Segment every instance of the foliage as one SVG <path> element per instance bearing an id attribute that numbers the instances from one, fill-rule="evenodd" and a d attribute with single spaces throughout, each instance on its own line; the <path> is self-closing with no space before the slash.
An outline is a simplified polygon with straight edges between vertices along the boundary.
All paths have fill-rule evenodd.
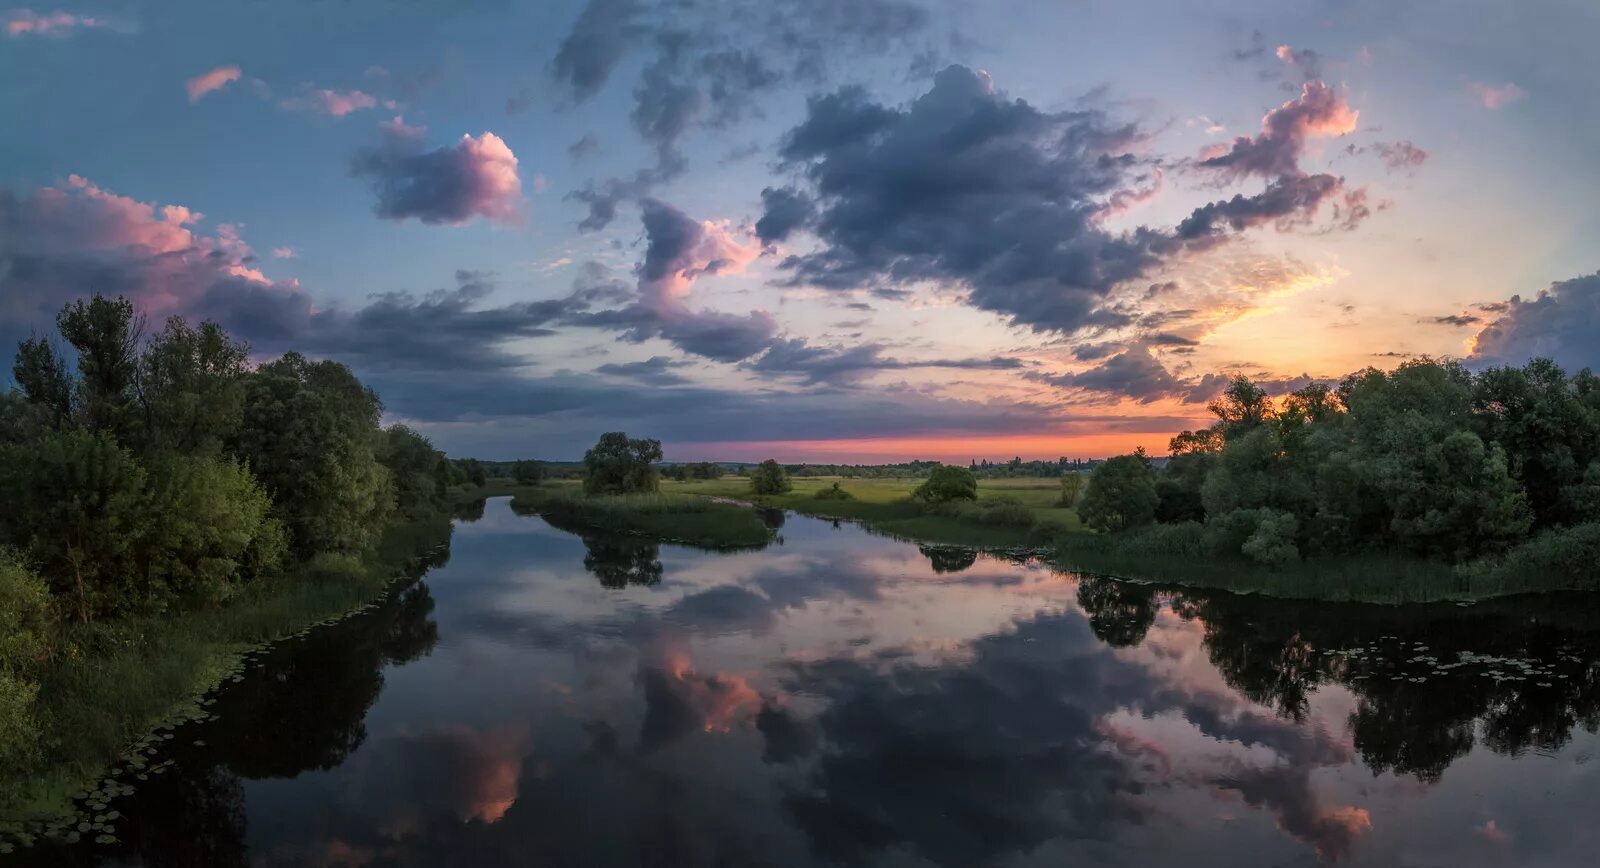
<path id="1" fill-rule="evenodd" d="M 930 503 L 943 503 L 959 500 L 975 500 L 977 496 L 977 479 L 970 469 L 952 465 L 942 465 L 931 469 L 927 479 L 912 492 L 913 498 Z"/>
<path id="2" fill-rule="evenodd" d="M 37 719 L 35 705 L 39 690 L 37 683 L 0 669 L 0 769 L 10 770 L 31 768 L 40 757 L 40 735 L 43 730 Z M 6 794 L 0 792 L 0 800 Z"/>
<path id="3" fill-rule="evenodd" d="M 547 474 L 545 466 L 540 462 L 528 460 L 516 461 L 513 470 L 513 480 L 519 484 L 528 485 L 535 485 L 541 483 L 545 478 Z"/>
<path id="4" fill-rule="evenodd" d="M 599 531 L 628 534 L 639 534 L 709 548 L 747 548 L 764 546 L 772 535 L 753 509 L 694 496 L 647 493 L 600 496 L 580 496 L 548 489 L 536 489 L 517 494 L 511 502 L 512 509 L 520 513 L 539 515 L 552 525 L 575 531 Z"/>
<path id="5" fill-rule="evenodd" d="M 750 480 L 752 492 L 758 495 L 772 495 L 789 493 L 793 487 L 783 466 L 773 459 L 766 459 L 752 472 Z"/>
<path id="6" fill-rule="evenodd" d="M 12 549 L 0 548 L 0 671 L 25 674 L 36 672 L 50 656 L 54 639 L 55 619 L 49 590 L 43 579 L 27 566 L 20 553 Z"/>
<path id="7" fill-rule="evenodd" d="M 427 438 L 406 426 L 397 424 L 383 430 L 380 440 L 379 460 L 388 471 L 393 484 L 396 506 L 407 520 L 416 521 L 444 511 L 447 505 L 449 476 L 446 459 Z"/>
<path id="8" fill-rule="evenodd" d="M 320 551 L 358 552 L 373 544 L 393 509 L 394 491 L 390 473 L 378 460 L 380 401 L 343 365 L 330 361 L 312 362 L 293 352 L 259 368 L 248 380 L 241 426 L 232 445 L 270 492 L 290 536 L 292 550 L 301 559 Z"/>
<path id="9" fill-rule="evenodd" d="M 150 589 L 139 564 L 140 544 L 152 521 L 145 472 L 108 434 L 77 429 L 48 435 L 32 445 L 0 447 L 0 500 L 8 507 L 0 513 L 0 541 L 24 548 L 48 579 L 52 592 L 79 621 L 141 607 L 148 601 Z"/>
<path id="10" fill-rule="evenodd" d="M 1062 475 L 1060 479 L 1061 493 L 1059 502 L 1061 506 L 1070 508 L 1076 505 L 1087 483 L 1087 477 L 1083 474 L 1074 472 Z"/>
<path id="11" fill-rule="evenodd" d="M 1091 528 L 1103 531 L 1117 531 L 1139 526 L 1153 521 L 1159 501 L 1155 483 L 1155 474 L 1150 461 L 1141 450 L 1134 454 L 1114 457 L 1097 466 L 1091 475 L 1078 512 Z"/>
<path id="12" fill-rule="evenodd" d="M 244 466 L 229 458 L 202 455 L 168 457 L 152 475 L 153 484 L 150 501 L 153 512 L 147 535 L 140 542 L 148 568 L 151 603 L 164 605 L 179 599 L 191 602 L 216 603 L 236 593 L 242 584 L 280 569 L 286 556 L 286 538 L 277 519 L 271 513 L 271 499 Z"/>
<path id="13" fill-rule="evenodd" d="M 241 423 L 249 349 L 233 341 L 219 325 L 208 321 L 195 328 L 178 316 L 168 320 L 163 331 L 154 337 L 137 363 L 137 390 L 142 408 L 142 441 L 146 450 L 170 450 L 180 452 L 217 452 Z"/>
<path id="14" fill-rule="evenodd" d="M 821 500 L 833 500 L 844 501 L 854 499 L 854 496 L 848 491 L 842 488 L 837 481 L 832 483 L 829 487 L 819 489 L 813 494 L 814 499 Z"/>
<path id="15" fill-rule="evenodd" d="M 1537 576 L 1546 586 L 1595 588 L 1600 582 L 1596 565 L 1600 563 L 1600 522 L 1591 522 L 1570 527 L 1548 530 L 1508 550 L 1503 557 L 1488 559 L 1468 565 L 1465 570 L 1468 575 L 1481 579 L 1503 579 L 1511 577 Z"/>
<path id="16" fill-rule="evenodd" d="M 657 491 L 660 478 L 653 464 L 662 458 L 661 442 L 651 439 L 630 439 L 624 432 L 610 432 L 602 435 L 595 446 L 586 451 L 583 459 L 585 467 L 584 490 L 590 494 L 620 494 Z"/>

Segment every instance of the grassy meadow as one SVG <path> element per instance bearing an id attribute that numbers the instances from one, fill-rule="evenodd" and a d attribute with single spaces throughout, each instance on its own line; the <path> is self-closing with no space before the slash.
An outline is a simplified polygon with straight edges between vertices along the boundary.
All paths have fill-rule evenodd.
<path id="1" fill-rule="evenodd" d="M 538 514 L 557 527 L 577 531 L 585 529 L 602 532 L 644 535 L 664 541 L 715 549 L 751 548 L 765 545 L 773 536 L 760 517 L 749 508 L 675 492 L 596 496 L 585 496 L 577 484 L 558 484 L 522 486 L 513 490 L 512 509 L 521 514 Z"/>

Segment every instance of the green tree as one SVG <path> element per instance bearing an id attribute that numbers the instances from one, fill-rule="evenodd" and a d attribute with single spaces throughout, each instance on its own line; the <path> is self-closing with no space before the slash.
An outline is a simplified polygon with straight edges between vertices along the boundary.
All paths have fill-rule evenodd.
<path id="1" fill-rule="evenodd" d="M 51 344 L 45 338 L 33 337 L 20 342 L 12 371 L 17 388 L 30 407 L 34 409 L 43 425 L 55 429 L 65 426 L 73 413 L 73 387 L 64 362 Z"/>
<path id="2" fill-rule="evenodd" d="M 977 496 L 977 479 L 969 468 L 956 465 L 941 465 L 932 468 L 927 479 L 914 490 L 912 496 L 916 499 L 932 503 L 940 503 L 958 500 L 975 500 Z"/>
<path id="3" fill-rule="evenodd" d="M 546 467 L 538 461 L 522 460 L 516 462 L 513 468 L 513 477 L 518 484 L 527 485 L 536 485 L 542 482 L 546 476 Z"/>
<path id="4" fill-rule="evenodd" d="M 384 429 L 380 441 L 379 460 L 389 472 L 393 481 L 396 509 L 408 519 L 414 520 L 441 513 L 446 508 L 448 479 L 445 467 L 447 460 L 427 438 L 407 426 L 397 424 Z"/>
<path id="5" fill-rule="evenodd" d="M 1062 474 L 1060 479 L 1061 491 L 1059 504 L 1064 507 L 1072 507 L 1076 505 L 1087 483 L 1087 478 L 1084 474 L 1073 472 Z"/>
<path id="6" fill-rule="evenodd" d="M 63 308 L 57 318 L 58 331 L 77 351 L 78 378 L 75 403 L 83 425 L 95 432 L 108 432 L 126 442 L 136 421 L 134 410 L 135 387 L 138 374 L 138 347 L 142 326 L 131 301 L 121 297 L 113 299 L 97 295 L 87 302 L 79 300 Z"/>
<path id="7" fill-rule="evenodd" d="M 287 535 L 281 523 L 272 514 L 272 501 L 260 484 L 238 461 L 218 455 L 173 455 L 162 460 L 151 470 L 151 520 L 140 543 L 146 568 L 148 605 L 154 609 L 174 602 L 214 604 L 236 593 L 245 582 L 276 572 L 286 557 Z"/>
<path id="8" fill-rule="evenodd" d="M 1091 475 L 1078 511 L 1085 523 L 1098 531 L 1115 531 L 1150 523 L 1154 518 L 1159 499 L 1156 488 L 1154 468 L 1141 448 L 1132 454 L 1113 457 L 1096 466 Z"/>
<path id="9" fill-rule="evenodd" d="M 394 497 L 390 475 L 378 460 L 380 402 L 345 366 L 331 361 L 312 362 L 293 352 L 277 360 L 262 366 L 247 379 L 242 423 L 233 443 L 233 452 L 245 460 L 273 497 L 277 512 L 289 531 L 293 552 L 302 559 L 320 551 L 356 552 L 376 541 L 393 507 Z"/>
<path id="10" fill-rule="evenodd" d="M 23 548 L 51 584 L 52 592 L 78 620 L 87 621 L 98 616 L 138 608 L 148 597 L 146 574 L 139 562 L 140 544 L 151 518 L 145 471 L 108 435 L 79 429 L 49 434 L 35 444 L 0 447 L 0 499 L 7 507 L 0 511 L 0 542 Z"/>
<path id="11" fill-rule="evenodd" d="M 792 490 L 792 484 L 784 467 L 773 459 L 767 459 L 760 463 L 751 476 L 751 490 L 758 495 L 774 495 L 787 493 Z"/>
<path id="12" fill-rule="evenodd" d="M 659 475 L 654 465 L 663 455 L 659 441 L 652 439 L 631 439 L 623 432 L 608 432 L 601 436 L 595 446 L 586 451 L 583 461 L 585 467 L 584 488 L 587 494 L 615 494 L 657 490 L 659 486 Z"/>
<path id="13" fill-rule="evenodd" d="M 180 452 L 217 452 L 237 431 L 242 418 L 248 362 L 248 347 L 235 341 L 216 323 L 207 321 L 194 329 L 182 317 L 172 317 L 144 350 L 138 365 L 138 393 L 143 412 L 144 443 L 146 450 L 168 450 Z"/>

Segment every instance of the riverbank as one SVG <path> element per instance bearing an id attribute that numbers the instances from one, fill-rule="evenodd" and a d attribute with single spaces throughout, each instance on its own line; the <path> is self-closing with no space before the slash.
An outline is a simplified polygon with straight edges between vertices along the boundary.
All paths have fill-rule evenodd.
<path id="1" fill-rule="evenodd" d="M 1060 483 L 1053 479 L 980 479 L 977 501 L 929 505 L 910 498 L 920 479 L 868 479 L 817 477 L 792 478 L 793 490 L 784 495 L 752 495 L 747 478 L 725 477 L 721 479 L 663 483 L 662 492 L 745 499 L 763 506 L 786 509 L 814 517 L 856 522 L 869 530 L 907 540 L 985 549 L 1009 549 L 1047 545 L 1059 536 L 1087 532 L 1073 510 L 1060 506 Z M 849 497 L 831 496 L 835 485 Z"/>
<path id="2" fill-rule="evenodd" d="M 585 497 L 574 485 L 523 486 L 512 493 L 511 509 L 519 514 L 538 514 L 556 526 L 576 532 L 587 531 L 648 536 L 662 541 L 713 549 L 757 548 L 768 544 L 773 535 L 756 511 L 746 507 L 683 494 L 640 494 Z"/>
<path id="3" fill-rule="evenodd" d="M 107 785 L 137 786 L 138 768 L 137 753 L 161 728 L 204 715 L 203 696 L 242 670 L 246 655 L 274 642 L 362 610 L 379 598 L 397 581 L 418 575 L 447 555 L 450 529 L 446 516 L 432 520 L 393 526 L 368 559 L 322 556 L 277 579 L 254 585 L 219 607 L 150 617 L 135 617 L 63 627 L 57 659 L 43 670 L 34 714 L 43 741 L 40 761 L 29 766 L 0 769 L 0 828 L 74 828 L 81 819 L 74 805 L 76 794 L 100 792 Z M 107 774 L 123 759 L 131 764 L 120 776 Z"/>

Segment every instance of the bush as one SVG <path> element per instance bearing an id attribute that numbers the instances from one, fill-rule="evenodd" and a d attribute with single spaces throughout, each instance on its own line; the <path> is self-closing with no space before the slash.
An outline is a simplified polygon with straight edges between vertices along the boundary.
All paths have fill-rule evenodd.
<path id="1" fill-rule="evenodd" d="M 1128 532 L 1117 544 L 1117 550 L 1135 554 L 1186 557 L 1202 557 L 1207 550 L 1203 525 L 1192 520 L 1170 524 L 1151 525 Z"/>
<path id="2" fill-rule="evenodd" d="M 547 474 L 544 464 L 536 461 L 522 460 L 515 463 L 513 470 L 513 478 L 518 484 L 527 485 L 535 485 L 541 483 Z"/>
<path id="3" fill-rule="evenodd" d="M 1575 584 L 1600 584 L 1600 522 L 1592 522 L 1569 527 L 1547 531 L 1507 551 L 1503 557 L 1477 562 L 1462 568 L 1469 575 L 1481 578 L 1508 577 L 1522 575 L 1564 578 Z"/>
<path id="4" fill-rule="evenodd" d="M 31 766 L 40 758 L 39 729 L 34 707 L 39 685 L 0 669 L 0 768 L 9 770 Z M 0 793 L 0 801 L 4 801 L 5 793 Z"/>
<path id="5" fill-rule="evenodd" d="M 50 655 L 54 617 L 50 595 L 46 583 L 23 562 L 20 554 L 10 549 L 0 548 L 0 670 L 23 674 L 35 672 Z"/>
<path id="6" fill-rule="evenodd" d="M 1209 518 L 1204 527 L 1203 539 L 1206 548 L 1212 553 L 1222 555 L 1241 555 L 1270 566 L 1279 566 L 1299 559 L 1300 553 L 1296 541 L 1299 525 L 1298 519 L 1291 513 L 1267 508 L 1253 509 L 1237 509 Z"/>
<path id="7" fill-rule="evenodd" d="M 916 499 L 932 503 L 943 503 L 959 500 L 975 500 L 977 496 L 977 479 L 970 469 L 958 466 L 942 465 L 932 469 L 927 480 L 915 489 L 912 496 Z"/>
<path id="8" fill-rule="evenodd" d="M 758 495 L 777 495 L 786 493 L 793 489 L 785 468 L 773 459 L 768 459 L 760 463 L 751 476 L 751 490 Z"/>
<path id="9" fill-rule="evenodd" d="M 358 581 L 365 577 L 366 569 L 361 558 L 353 554 L 333 552 L 322 552 L 315 555 L 306 563 L 306 574 L 315 581 L 327 583 L 346 583 Z"/>
<path id="10" fill-rule="evenodd" d="M 833 482 L 831 486 L 827 488 L 820 489 L 814 493 L 813 497 L 818 500 L 830 500 L 845 501 L 852 500 L 855 498 L 849 491 L 842 489 L 839 482 Z"/>
<path id="11" fill-rule="evenodd" d="M 934 515 L 990 526 L 1028 528 L 1034 526 L 1035 520 L 1032 510 L 1022 503 L 1008 499 L 994 499 L 974 502 L 954 501 L 928 504 L 924 509 L 925 514 Z"/>

